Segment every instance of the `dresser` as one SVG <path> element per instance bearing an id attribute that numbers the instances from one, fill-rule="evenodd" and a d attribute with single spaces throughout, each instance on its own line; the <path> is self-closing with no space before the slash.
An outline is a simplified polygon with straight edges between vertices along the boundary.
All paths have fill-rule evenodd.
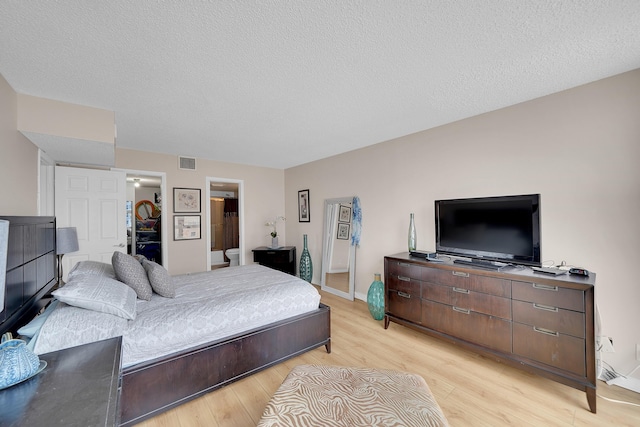
<path id="1" fill-rule="evenodd" d="M 121 357 L 121 336 L 105 340 L 87 344 L 41 355 L 40 359 L 47 362 L 46 368 L 40 373 L 30 379 L 0 391 L 0 424 L 11 426 L 119 426 L 119 408 Z"/>
<path id="2" fill-rule="evenodd" d="M 296 275 L 296 246 L 286 246 L 278 248 L 269 248 L 264 246 L 253 249 L 254 262 L 258 262 L 260 264 L 289 274 Z"/>
<path id="3" fill-rule="evenodd" d="M 503 271 L 488 270 L 445 262 L 439 263 L 431 262 L 403 253 L 385 257 L 385 330 L 391 321 L 456 344 L 509 365 L 543 376 L 586 392 L 590 410 L 596 413 L 596 385 L 594 321 L 594 296 L 595 274 L 588 276 L 561 275 L 557 276 L 535 273 L 528 268 L 510 267 Z"/>

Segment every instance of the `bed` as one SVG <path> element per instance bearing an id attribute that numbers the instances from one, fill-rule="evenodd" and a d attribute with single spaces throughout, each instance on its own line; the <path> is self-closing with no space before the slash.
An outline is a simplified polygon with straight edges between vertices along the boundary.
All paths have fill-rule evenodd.
<path id="1" fill-rule="evenodd" d="M 109 334 L 123 336 L 123 362 L 120 403 L 121 425 L 134 424 L 244 377 L 302 353 L 324 345 L 330 353 L 330 308 L 316 301 L 311 308 L 308 303 L 315 298 L 308 288 L 302 295 L 282 297 L 284 306 L 296 306 L 293 311 L 277 309 L 271 310 L 269 304 L 252 308 L 244 325 L 238 326 L 229 321 L 242 307 L 232 299 L 237 292 L 243 301 L 253 300 L 263 304 L 266 297 L 259 293 L 271 288 L 266 283 L 281 281 L 288 284 L 274 287 L 307 287 L 311 285 L 292 276 L 257 265 L 250 265 L 173 278 L 175 286 L 175 298 L 165 298 L 155 293 L 147 300 L 136 299 L 134 319 L 119 320 L 97 332 L 90 339 L 107 339 Z M 60 328 L 70 330 L 79 329 L 71 325 L 64 326 L 64 317 L 60 313 L 67 311 L 94 311 L 68 304 L 62 296 L 58 294 L 55 307 L 46 309 L 47 314 L 32 345 L 36 352 L 52 351 L 60 347 L 82 344 L 75 337 L 60 338 Z M 177 316 L 166 329 L 167 338 L 156 347 L 133 348 L 134 341 L 162 327 L 152 327 L 159 317 L 180 311 L 197 313 L 195 321 Z M 21 296 L 31 308 L 22 307 L 18 316 L 12 315 L 10 322 L 4 322 L 0 329 L 16 331 L 42 304 L 42 298 L 56 282 L 50 280 L 38 291 Z M 198 303 L 197 293 L 212 294 L 217 301 L 226 301 L 222 308 L 214 308 L 210 302 Z M 28 239 L 9 239 L 10 251 L 23 251 L 32 244 Z M 81 276 L 83 280 L 93 283 L 108 280 Z M 6 293 L 19 286 L 24 289 L 23 284 L 13 283 L 7 286 Z M 74 325 L 89 324 L 84 315 Z M 64 288 L 73 289 L 75 281 L 72 277 Z M 196 338 L 191 329 L 200 329 L 203 334 Z M 131 332 L 134 322 L 142 324 L 141 328 Z M 14 217 L 9 236 L 19 220 Z M 122 317 L 100 312 L 96 316 Z M 266 294 L 282 295 L 279 289 Z M 48 223 L 55 229 L 55 219 Z M 298 299 L 307 301 L 305 307 Z M 55 271 L 52 261 L 50 270 Z"/>

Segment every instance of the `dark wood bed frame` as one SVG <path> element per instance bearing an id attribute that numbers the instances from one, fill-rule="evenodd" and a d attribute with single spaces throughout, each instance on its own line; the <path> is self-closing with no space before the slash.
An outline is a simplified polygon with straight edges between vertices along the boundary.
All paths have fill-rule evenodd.
<path id="1" fill-rule="evenodd" d="M 133 425 L 202 395 L 305 352 L 324 345 L 327 352 L 331 352 L 330 329 L 330 308 L 321 303 L 317 310 L 274 323 L 225 339 L 215 341 L 167 356 L 125 368 L 122 372 L 120 403 L 120 425 Z M 0 314 L 0 332 L 15 331 L 30 320 L 47 302 L 44 298 L 57 283 L 55 264 L 55 217 L 0 217 L 10 221 L 5 308 Z"/>

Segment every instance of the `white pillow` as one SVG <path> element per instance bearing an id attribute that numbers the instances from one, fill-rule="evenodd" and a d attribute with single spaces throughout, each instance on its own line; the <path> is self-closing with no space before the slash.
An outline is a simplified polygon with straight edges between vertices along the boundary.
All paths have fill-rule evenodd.
<path id="1" fill-rule="evenodd" d="M 68 274 L 68 279 L 70 282 L 73 278 L 83 274 L 90 275 L 104 276 L 109 278 L 116 279 L 115 272 L 111 264 L 101 262 L 97 261 L 88 260 L 84 260 L 77 263 Z"/>
<path id="2" fill-rule="evenodd" d="M 90 276 L 82 275 L 67 283 L 63 286 L 51 293 L 61 301 L 73 306 L 110 314 L 133 320 L 136 316 L 136 294 L 134 290 L 125 284 L 116 280 L 100 276 Z"/>
<path id="3" fill-rule="evenodd" d="M 41 354 L 102 340 L 123 335 L 127 328 L 128 320 L 114 315 L 71 306 L 61 302 L 49 317 L 42 327 L 39 334 L 30 343 L 35 342 L 33 348 L 34 353 Z"/>

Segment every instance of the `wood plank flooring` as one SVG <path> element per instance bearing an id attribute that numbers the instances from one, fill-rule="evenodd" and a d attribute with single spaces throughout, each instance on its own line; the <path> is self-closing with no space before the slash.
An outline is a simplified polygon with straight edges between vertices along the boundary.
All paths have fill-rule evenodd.
<path id="1" fill-rule="evenodd" d="M 213 392 L 139 424 L 145 427 L 210 426 L 231 427 L 256 426 L 266 404 L 292 367 L 301 364 L 329 364 L 347 366 L 361 366 L 400 370 L 419 374 L 424 378 L 452 426 L 640 426 L 640 407 L 611 402 L 602 397 L 630 402 L 640 406 L 640 394 L 598 382 L 597 415 L 589 412 L 585 393 L 543 378 L 520 371 L 393 323 L 385 331 L 381 321 L 372 320 L 365 303 L 357 300 L 353 302 L 322 292 L 322 302 L 331 307 L 332 329 L 332 353 L 328 355 L 323 347 L 314 350 Z"/>

